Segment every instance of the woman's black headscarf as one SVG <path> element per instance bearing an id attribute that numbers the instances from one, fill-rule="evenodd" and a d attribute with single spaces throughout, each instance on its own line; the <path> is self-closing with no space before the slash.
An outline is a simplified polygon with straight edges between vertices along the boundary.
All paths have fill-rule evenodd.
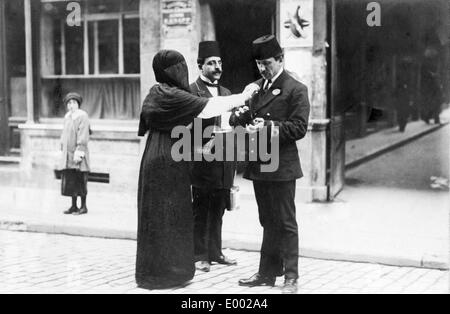
<path id="1" fill-rule="evenodd" d="M 190 92 L 189 88 L 188 77 L 188 68 L 185 59 L 182 54 L 176 51 L 172 50 L 162 50 L 156 54 L 153 60 L 153 68 L 157 82 L 161 83 L 165 83 L 173 87 L 177 87 L 184 90 Z"/>
<path id="2" fill-rule="evenodd" d="M 156 79 L 160 84 L 154 85 L 145 99 L 142 108 L 138 136 L 144 136 L 147 130 L 152 129 L 164 131 L 169 131 L 176 126 L 186 126 L 192 122 L 194 118 L 198 116 L 208 102 L 208 98 L 201 98 L 190 93 L 188 81 L 188 69 L 184 58 L 179 52 L 172 50 L 162 50 L 156 54 L 153 60 L 153 68 Z"/>

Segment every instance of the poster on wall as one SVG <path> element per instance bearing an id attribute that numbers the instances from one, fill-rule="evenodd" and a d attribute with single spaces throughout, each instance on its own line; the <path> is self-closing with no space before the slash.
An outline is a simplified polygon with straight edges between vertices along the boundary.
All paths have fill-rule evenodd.
<path id="1" fill-rule="evenodd" d="M 192 29 L 193 17 L 193 5 L 192 0 L 162 0 L 161 3 L 162 25 L 162 29 L 165 33 L 165 35 L 171 37 L 170 35 L 176 37 L 180 35 L 180 30 L 181 32 Z"/>
<path id="2" fill-rule="evenodd" d="M 313 0 L 280 0 L 280 43 L 282 47 L 309 47 L 313 45 Z"/>

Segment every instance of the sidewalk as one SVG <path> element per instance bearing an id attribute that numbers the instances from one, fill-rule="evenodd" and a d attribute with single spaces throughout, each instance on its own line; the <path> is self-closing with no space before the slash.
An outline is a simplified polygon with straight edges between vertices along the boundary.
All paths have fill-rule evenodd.
<path id="1" fill-rule="evenodd" d="M 159 290 L 148 290 L 137 288 L 135 280 L 136 241 L 124 240 L 88 238 L 49 234 L 0 231 L 0 293 L 13 294 L 33 293 L 58 294 L 95 294 L 99 293 L 114 294 L 195 294 L 194 300 L 207 294 L 211 295 L 238 294 L 256 294 L 264 298 L 268 295 L 281 294 L 284 278 L 278 276 L 275 287 L 262 286 L 249 288 L 238 285 L 238 280 L 249 276 L 257 270 L 259 261 L 259 253 L 235 250 L 225 250 L 226 255 L 238 260 L 238 265 L 232 266 L 213 264 L 209 273 L 198 271 L 188 286 Z M 409 293 L 444 294 L 449 292 L 448 271 L 421 268 L 401 267 L 338 261 L 328 261 L 300 257 L 299 264 L 298 294 L 324 294 L 337 293 L 342 294 L 367 293 L 374 294 Z"/>
<path id="2" fill-rule="evenodd" d="M 409 193 L 405 191 L 393 191 L 386 196 L 386 190 L 364 189 L 347 186 L 334 203 L 297 203 L 297 213 L 300 235 L 300 255 L 306 257 L 378 263 L 394 265 L 448 269 L 448 215 L 449 200 L 448 193 Z M 63 215 L 62 211 L 70 205 L 68 199 L 60 196 L 60 183 L 48 171 L 36 169 L 30 174 L 21 173 L 15 165 L 2 165 L 0 169 L 0 229 L 64 234 L 123 239 L 136 239 L 137 211 L 136 186 L 130 186 L 127 190 L 113 191 L 107 184 L 90 183 L 88 202 L 89 214 L 81 216 Z M 223 246 L 229 248 L 259 251 L 262 238 L 262 229 L 259 223 L 256 202 L 251 192 L 241 197 L 241 210 L 225 213 L 223 229 Z M 389 130 L 369 136 L 360 142 L 348 143 L 349 160 L 369 159 L 370 155 L 360 153 L 385 150 L 387 145 L 396 146 L 436 129 L 436 125 L 426 125 L 421 121 L 408 124 L 406 132 L 402 134 Z M 238 183 L 244 191 L 252 191 L 251 182 L 240 179 Z M 431 202 L 437 202 L 443 206 L 429 210 Z M 385 205 L 388 198 L 390 206 Z"/>
<path id="3" fill-rule="evenodd" d="M 398 132 L 398 127 L 388 128 L 361 138 L 350 140 L 346 142 L 346 159 L 345 163 L 346 169 L 353 168 L 382 154 L 406 144 L 432 132 L 444 126 L 450 122 L 450 109 L 446 109 L 441 114 L 441 125 L 431 124 L 425 124 L 422 120 L 410 122 L 407 125 L 404 133 Z"/>

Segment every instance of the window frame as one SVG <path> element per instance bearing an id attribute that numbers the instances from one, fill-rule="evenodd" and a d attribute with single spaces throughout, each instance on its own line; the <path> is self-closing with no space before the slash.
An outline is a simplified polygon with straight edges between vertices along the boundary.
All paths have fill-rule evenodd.
<path id="1" fill-rule="evenodd" d="M 128 78 L 140 78 L 140 73 L 125 73 L 124 46 L 124 19 L 135 19 L 139 20 L 140 16 L 138 11 L 123 11 L 123 1 L 120 1 L 120 12 L 100 13 L 89 13 L 86 5 L 82 6 L 83 10 L 81 20 L 83 27 L 83 74 L 67 74 L 66 63 L 66 47 L 65 24 L 65 20 L 61 20 L 59 24 L 60 37 L 60 47 L 61 59 L 60 57 L 61 74 L 50 74 L 42 75 L 42 79 L 57 79 L 61 78 L 65 79 L 94 78 L 110 78 L 115 77 Z M 118 73 L 110 74 L 101 74 L 99 62 L 99 44 L 98 22 L 107 20 L 118 22 Z M 89 30 L 88 28 L 89 22 L 93 22 L 94 32 L 94 69 L 93 74 L 90 74 L 89 45 Z M 41 3 L 56 2 L 62 1 L 41 0 Z"/>

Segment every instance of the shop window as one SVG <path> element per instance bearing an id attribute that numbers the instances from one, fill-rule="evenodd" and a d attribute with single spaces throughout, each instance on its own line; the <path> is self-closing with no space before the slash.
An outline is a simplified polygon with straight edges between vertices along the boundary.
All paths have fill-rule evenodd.
<path id="1" fill-rule="evenodd" d="M 42 80 L 41 117 L 60 117 L 66 109 L 61 107 L 61 100 L 66 92 L 75 91 L 82 93 L 86 102 L 84 107 L 94 118 L 107 119 L 136 119 L 140 105 L 139 82 L 140 65 L 139 30 L 139 0 L 100 0 L 78 1 L 81 9 L 81 19 L 79 25 L 71 26 L 67 24 L 67 17 L 70 12 L 67 8 L 68 1 L 41 0 L 41 70 Z M 101 88 L 95 92 L 93 88 Z"/>
<path id="2" fill-rule="evenodd" d="M 103 13 L 120 12 L 120 7 L 121 1 L 115 0 L 110 0 L 106 1 L 102 0 L 89 0 L 91 1 L 87 1 L 88 8 L 88 12 L 91 13 Z"/>
<path id="3" fill-rule="evenodd" d="M 117 36 L 119 25 L 118 21 L 114 20 L 104 20 L 106 21 L 90 22 L 88 23 L 89 27 L 89 38 L 93 45 L 89 45 L 90 73 L 92 74 L 96 73 L 105 74 L 114 74 L 119 73 L 119 64 L 118 60 L 119 56 L 118 51 L 119 41 Z"/>
<path id="4" fill-rule="evenodd" d="M 140 44 L 139 37 L 133 36 L 126 36 L 124 39 L 124 56 L 125 60 L 137 60 L 137 62 L 125 62 L 125 73 L 140 73 Z M 126 34 L 139 34 L 139 19 L 129 19 L 124 21 L 123 27 Z"/>
<path id="5" fill-rule="evenodd" d="M 64 29 L 65 45 L 64 49 L 65 53 L 66 68 L 65 72 L 68 74 L 83 74 L 83 38 L 84 26 L 78 27 L 65 27 Z"/>

